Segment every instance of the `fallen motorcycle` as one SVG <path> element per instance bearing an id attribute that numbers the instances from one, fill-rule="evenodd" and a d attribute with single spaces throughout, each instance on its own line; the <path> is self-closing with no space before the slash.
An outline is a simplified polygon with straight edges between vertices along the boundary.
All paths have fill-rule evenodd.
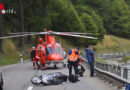
<path id="1" fill-rule="evenodd" d="M 33 83 L 31 84 L 38 85 L 42 84 L 45 85 L 55 85 L 60 84 L 67 81 L 68 76 L 64 74 L 63 74 L 60 72 L 55 72 L 57 73 L 45 74 L 40 76 L 36 76 L 32 77 L 31 82 Z"/>

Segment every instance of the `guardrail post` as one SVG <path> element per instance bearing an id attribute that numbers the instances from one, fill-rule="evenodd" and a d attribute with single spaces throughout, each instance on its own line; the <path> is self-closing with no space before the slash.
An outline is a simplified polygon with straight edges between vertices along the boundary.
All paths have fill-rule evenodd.
<path id="1" fill-rule="evenodd" d="M 127 68 L 127 79 L 130 80 L 130 69 Z"/>
<path id="2" fill-rule="evenodd" d="M 117 68 L 117 75 L 120 76 L 121 76 L 121 67 L 119 65 Z"/>
<path id="3" fill-rule="evenodd" d="M 127 77 L 128 73 L 128 69 L 126 68 L 124 68 L 123 74 L 123 78 L 128 79 L 128 75 Z"/>
<path id="4" fill-rule="evenodd" d="M 116 74 L 117 68 L 114 64 L 113 69 L 113 73 Z"/>

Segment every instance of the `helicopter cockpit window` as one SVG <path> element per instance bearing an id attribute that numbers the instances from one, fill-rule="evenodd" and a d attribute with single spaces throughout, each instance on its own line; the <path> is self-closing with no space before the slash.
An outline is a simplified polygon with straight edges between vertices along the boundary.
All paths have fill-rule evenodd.
<path id="1" fill-rule="evenodd" d="M 61 54 L 60 53 L 60 48 L 58 47 L 54 47 L 55 53 Z"/>
<path id="2" fill-rule="evenodd" d="M 57 47 L 54 48 L 55 52 L 55 53 L 63 55 L 63 50 L 64 49 Z"/>
<path id="3" fill-rule="evenodd" d="M 46 50 L 46 56 L 48 56 L 48 55 L 53 53 L 53 48 L 51 47 L 47 47 Z"/>

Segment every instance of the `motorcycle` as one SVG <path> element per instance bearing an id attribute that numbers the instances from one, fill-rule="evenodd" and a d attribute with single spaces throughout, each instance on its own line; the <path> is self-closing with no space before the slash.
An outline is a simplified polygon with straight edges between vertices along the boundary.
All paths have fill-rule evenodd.
<path id="1" fill-rule="evenodd" d="M 31 82 L 33 83 L 31 84 L 38 85 L 42 84 L 45 85 L 55 85 L 60 84 L 67 81 L 68 76 L 64 74 L 63 74 L 60 72 L 55 72 L 57 73 L 45 74 L 40 76 L 36 76 L 32 77 Z"/>
<path id="2" fill-rule="evenodd" d="M 83 65 L 83 59 L 82 58 L 78 58 L 80 59 L 76 61 L 77 67 L 77 71 L 76 69 L 77 72 L 76 73 L 77 75 L 82 77 L 85 71 L 85 69 Z M 69 70 L 70 67 L 69 63 L 69 61 L 67 65 Z"/>
<path id="3" fill-rule="evenodd" d="M 81 57 L 80 60 L 78 64 L 78 67 L 77 74 L 81 76 L 82 78 L 84 71 L 85 73 L 85 69 L 83 65 L 83 59 Z"/>

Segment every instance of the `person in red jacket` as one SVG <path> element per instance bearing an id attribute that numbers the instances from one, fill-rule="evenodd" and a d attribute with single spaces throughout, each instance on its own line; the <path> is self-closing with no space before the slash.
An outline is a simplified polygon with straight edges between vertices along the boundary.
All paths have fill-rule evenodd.
<path id="1" fill-rule="evenodd" d="M 41 70 L 42 68 L 42 70 L 46 68 L 45 54 L 45 47 L 43 46 L 43 42 L 42 38 L 39 38 L 39 43 L 36 50 L 36 58 L 39 59 L 42 66 Z"/>

